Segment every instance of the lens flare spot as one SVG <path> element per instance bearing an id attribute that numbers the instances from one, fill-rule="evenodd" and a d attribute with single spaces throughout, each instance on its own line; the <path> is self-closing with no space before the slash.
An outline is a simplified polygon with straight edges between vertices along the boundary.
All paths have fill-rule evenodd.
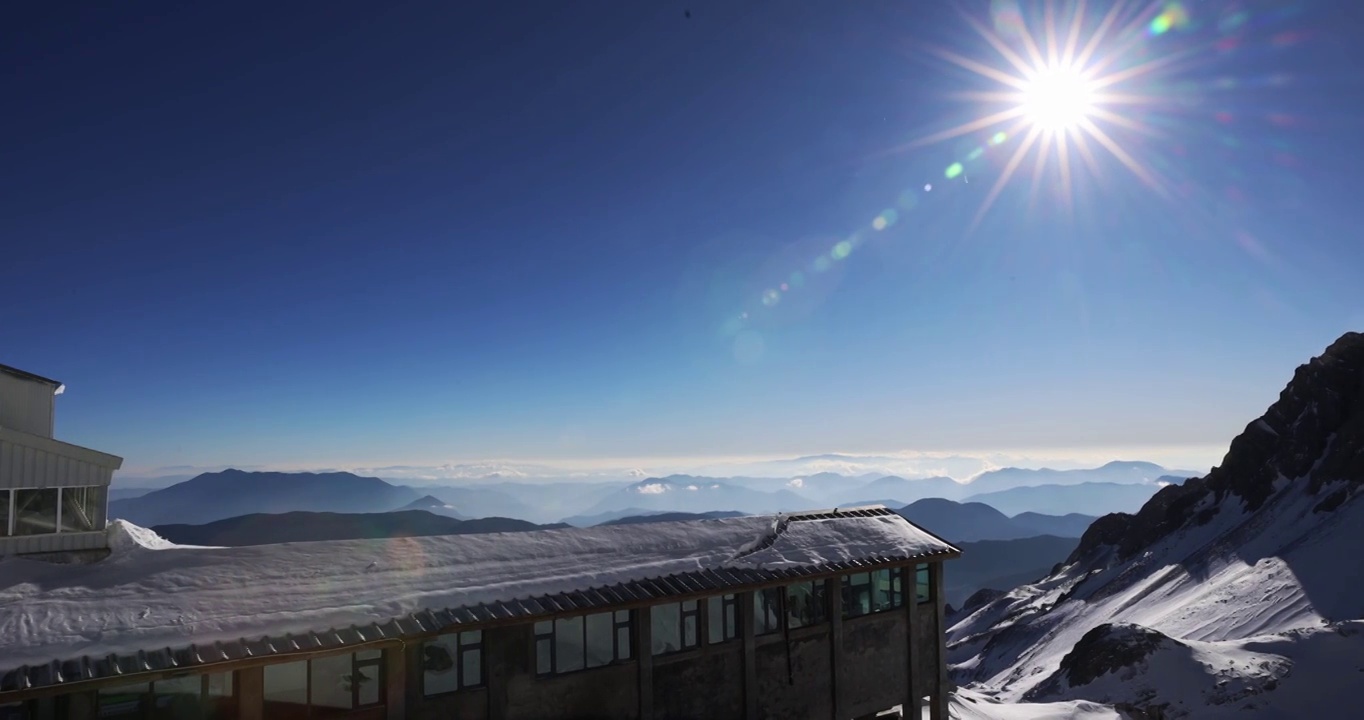
<path id="1" fill-rule="evenodd" d="M 768 289 L 763 292 L 761 299 L 763 306 L 772 307 L 778 304 L 781 298 L 780 293 L 774 289 Z"/>
<path id="2" fill-rule="evenodd" d="M 1183 6 L 1177 2 L 1166 5 L 1163 11 L 1150 22 L 1148 29 L 1151 35 L 1161 35 L 1173 29 L 1182 29 L 1189 24 L 1189 15 Z"/>
<path id="3" fill-rule="evenodd" d="M 836 260 L 843 260 L 852 252 L 852 243 L 844 239 L 835 245 L 831 252 L 831 257 Z"/>
<path id="4" fill-rule="evenodd" d="M 885 229 L 889 224 L 883 216 L 878 216 L 873 220 L 872 225 L 873 229 L 880 231 Z"/>
<path id="5" fill-rule="evenodd" d="M 925 192 L 931 192 L 933 188 L 932 183 L 927 183 L 929 184 L 925 184 L 924 188 L 923 188 Z"/>
<path id="6" fill-rule="evenodd" d="M 967 161 L 973 161 L 979 158 L 984 154 L 985 150 L 983 147 L 978 147 L 973 150 L 967 155 Z"/>
<path id="7" fill-rule="evenodd" d="M 991 0 L 990 11 L 995 31 L 1003 37 L 1020 36 L 1025 33 L 1025 25 L 1022 13 L 1016 0 Z"/>
<path id="8" fill-rule="evenodd" d="M 812 266 L 813 272 L 820 273 L 827 271 L 831 266 L 831 259 L 826 255 L 820 255 L 813 261 Z"/>
<path id="9" fill-rule="evenodd" d="M 790 288 L 788 284 L 786 283 L 782 283 L 779 287 L 782 292 L 787 292 Z"/>
<path id="10" fill-rule="evenodd" d="M 998 131 L 990 139 L 990 145 L 995 146 L 1000 145 L 1008 139 L 1008 135 L 1003 131 Z"/>
<path id="11" fill-rule="evenodd" d="M 799 288 L 803 286 L 805 282 L 805 277 L 803 273 L 799 271 L 795 271 L 790 276 L 788 282 L 791 287 L 795 288 Z"/>
<path id="12" fill-rule="evenodd" d="M 954 162 L 945 170 L 945 177 L 948 179 L 953 179 L 961 175 L 964 169 L 960 162 Z"/>
<path id="13" fill-rule="evenodd" d="M 883 225 L 881 229 L 892 226 L 898 221 L 898 213 L 893 208 L 889 208 L 884 210 L 877 219 L 882 221 Z"/>

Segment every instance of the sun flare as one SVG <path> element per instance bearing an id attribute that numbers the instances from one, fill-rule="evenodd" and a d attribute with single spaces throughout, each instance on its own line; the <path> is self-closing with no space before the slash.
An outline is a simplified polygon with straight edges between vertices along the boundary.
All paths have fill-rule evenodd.
<path id="1" fill-rule="evenodd" d="M 1092 114 L 1095 97 L 1091 82 L 1080 69 L 1074 66 L 1057 65 L 1043 68 L 1031 77 L 1019 95 L 1019 103 L 1025 117 L 1033 126 L 1053 133 L 1074 130 Z"/>
<path id="2" fill-rule="evenodd" d="M 929 47 L 931 53 L 995 85 L 995 89 L 964 89 L 951 95 L 980 105 L 983 111 L 973 119 L 910 142 L 910 148 L 975 134 L 988 139 L 967 155 L 967 162 L 988 163 L 996 178 L 971 226 L 977 225 L 1011 180 L 1030 158 L 1033 198 L 1044 187 L 1056 190 L 1062 205 L 1070 206 L 1080 162 L 1092 176 L 1100 174 L 1099 153 L 1106 153 L 1160 196 L 1169 196 L 1165 181 L 1150 167 L 1139 161 L 1132 143 L 1160 132 L 1142 120 L 1142 111 L 1168 102 L 1161 94 L 1148 89 L 1149 82 L 1181 59 L 1178 53 L 1155 55 L 1142 52 L 1144 41 L 1177 25 L 1182 15 L 1156 5 L 1130 12 L 1135 7 L 1124 2 L 1113 3 L 1092 24 L 1083 0 L 1077 0 L 1058 13 L 1055 3 L 1044 4 L 1045 15 L 1033 18 L 1041 33 L 1036 36 L 1013 0 L 995 0 L 995 30 L 966 13 L 963 18 L 995 52 L 1000 63 L 974 58 L 943 47 Z M 948 168 L 947 179 L 963 175 L 971 168 L 958 161 Z M 993 161 L 988 156 L 1005 143 L 1012 148 Z"/>

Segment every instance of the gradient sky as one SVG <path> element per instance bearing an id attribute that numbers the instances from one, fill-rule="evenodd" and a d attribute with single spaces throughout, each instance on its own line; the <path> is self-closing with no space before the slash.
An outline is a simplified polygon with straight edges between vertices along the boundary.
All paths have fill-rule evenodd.
<path id="1" fill-rule="evenodd" d="M 1348 329 L 1364 329 L 1364 202 L 1360 201 L 1364 3 L 1191 3 L 1175 24 L 1097 48 L 1121 67 L 1169 57 L 1172 62 L 1133 80 L 1153 102 L 1121 110 L 1150 132 L 1109 126 L 1122 148 L 1162 181 L 1163 198 L 1109 154 L 1063 198 L 1051 167 L 1033 183 L 1029 158 L 976 227 L 971 225 L 1018 140 L 988 147 L 994 127 L 933 144 L 906 144 L 989 112 L 952 94 L 990 84 L 929 52 L 935 46 L 1005 69 L 1007 65 L 949 3 L 688 2 L 684 3 L 162 3 L 26 4 L 6 8 L 0 27 L 0 89 L 5 99 L 0 164 L 4 362 L 67 382 L 59 402 L 58 437 L 125 456 L 129 469 L 179 465 L 351 466 L 503 458 L 632 458 L 917 450 L 1222 446 L 1273 401 L 1296 367 Z M 994 29 L 1007 31 L 1008 3 L 962 2 L 959 8 Z M 983 144 L 990 149 L 949 181 L 943 170 Z M 870 223 L 888 208 L 899 218 L 881 231 Z M 1041 4 L 1022 3 L 1036 33 Z"/>

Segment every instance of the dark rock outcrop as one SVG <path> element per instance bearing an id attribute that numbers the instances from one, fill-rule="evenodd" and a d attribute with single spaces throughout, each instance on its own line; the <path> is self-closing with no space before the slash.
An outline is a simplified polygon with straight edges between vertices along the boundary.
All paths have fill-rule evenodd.
<path id="1" fill-rule="evenodd" d="M 1004 596 L 1007 592 L 990 588 L 982 588 L 971 595 L 965 602 L 959 612 L 962 613 L 970 613 L 994 600 Z"/>
<path id="2" fill-rule="evenodd" d="M 1181 646 L 1181 643 L 1155 630 L 1140 625 L 1123 623 L 1105 623 L 1087 632 L 1063 658 L 1056 673 L 1026 694 L 1026 699 L 1035 699 L 1055 695 L 1067 688 L 1084 686 L 1109 673 L 1132 667 L 1148 658 L 1163 645 Z"/>
<path id="3" fill-rule="evenodd" d="M 1344 496 L 1337 491 L 1317 505 L 1318 512 L 1333 510 L 1364 482 L 1364 334 L 1350 332 L 1341 337 L 1320 356 L 1299 367 L 1277 401 L 1233 440 L 1224 460 L 1205 477 L 1186 480 L 1183 484 L 1164 487 L 1135 514 L 1119 513 L 1101 517 L 1091 525 L 1066 563 L 1074 562 L 1106 546 L 1116 548 L 1118 560 L 1126 560 L 1183 526 L 1206 524 L 1216 513 L 1216 504 L 1230 496 L 1241 498 L 1249 511 L 1258 510 L 1274 492 L 1278 479 L 1305 483 L 1305 491 L 1314 495 L 1326 484 L 1342 480 L 1351 483 Z"/>

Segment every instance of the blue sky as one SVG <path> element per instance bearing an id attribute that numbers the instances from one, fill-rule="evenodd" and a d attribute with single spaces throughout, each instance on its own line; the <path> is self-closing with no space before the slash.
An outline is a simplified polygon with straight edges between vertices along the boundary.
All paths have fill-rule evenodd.
<path id="1" fill-rule="evenodd" d="M 1108 124 L 1113 139 L 1166 190 L 1161 197 L 1108 152 L 1063 195 L 1055 164 L 1034 179 L 1028 157 L 977 225 L 972 224 L 1020 138 L 989 146 L 994 127 L 910 148 L 908 143 L 990 112 L 953 94 L 990 83 L 928 51 L 935 46 L 1007 70 L 1007 65 L 950 5 L 937 3 L 424 3 L 162 4 L 9 7 L 0 33 L 7 138 L 0 148 L 5 332 L 0 361 L 68 382 L 59 404 L 58 436 L 125 456 L 129 469 L 177 465 L 356 466 L 498 458 L 593 460 L 920 450 L 1076 449 L 1221 448 L 1274 399 L 1295 368 L 1346 330 L 1364 328 L 1359 139 L 1363 11 L 1352 3 L 1192 3 L 1175 27 L 1097 46 L 1119 68 L 1173 59 L 1128 84 L 1150 102 L 1119 110 L 1149 132 Z M 999 3 L 966 3 L 960 9 L 1003 34 Z M 870 223 L 890 208 L 898 217 L 881 231 Z M 1036 34 L 1041 5 L 1022 3 Z M 961 160 L 967 171 L 949 180 L 943 170 Z"/>

